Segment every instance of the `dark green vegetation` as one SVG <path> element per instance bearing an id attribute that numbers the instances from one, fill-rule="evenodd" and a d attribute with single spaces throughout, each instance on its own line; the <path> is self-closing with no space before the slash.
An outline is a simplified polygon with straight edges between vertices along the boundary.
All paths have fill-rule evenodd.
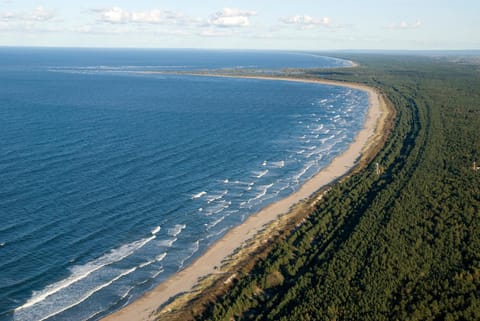
<path id="1" fill-rule="evenodd" d="M 358 82 L 377 88 L 392 102 L 397 114 L 392 131 L 384 147 L 367 167 L 331 189 L 304 223 L 273 245 L 266 256 L 260 259 L 249 273 L 239 276 L 224 295 L 210 303 L 192 307 L 193 319 L 204 320 L 480 320 L 480 170 L 476 172 L 472 167 L 474 160 L 480 167 L 480 66 L 454 63 L 440 59 L 363 55 L 349 58 L 359 62 L 361 67 L 350 69 L 313 72 L 307 76 Z M 384 168 L 381 176 L 375 173 L 376 161 Z"/>

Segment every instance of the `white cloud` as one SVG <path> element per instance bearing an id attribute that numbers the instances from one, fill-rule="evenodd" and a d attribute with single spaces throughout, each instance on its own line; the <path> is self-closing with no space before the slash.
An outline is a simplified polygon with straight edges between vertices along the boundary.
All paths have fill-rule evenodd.
<path id="1" fill-rule="evenodd" d="M 250 17 L 257 15 L 257 11 L 232 8 L 225 8 L 215 13 L 208 18 L 198 18 L 188 16 L 181 12 L 157 9 L 142 11 L 126 10 L 118 6 L 94 9 L 89 10 L 95 14 L 97 23 L 100 22 L 105 26 L 110 25 L 136 25 L 135 28 L 139 28 L 143 26 L 149 31 L 188 34 L 195 34 L 200 36 L 211 37 L 225 36 L 233 32 L 238 32 L 251 24 Z M 161 30 L 155 30 L 149 27 L 154 25 L 161 25 L 165 27 Z M 175 25 L 175 30 L 172 29 Z"/>
<path id="2" fill-rule="evenodd" d="M 98 20 L 102 22 L 114 24 L 125 24 L 129 23 L 146 24 L 184 24 L 188 22 L 195 22 L 196 20 L 188 17 L 182 13 L 171 11 L 158 9 L 154 9 L 146 11 L 131 11 L 125 10 L 119 7 L 113 7 L 109 8 L 92 10 L 101 13 Z"/>
<path id="3" fill-rule="evenodd" d="M 53 10 L 47 9 L 42 6 L 38 6 L 33 10 L 26 12 L 0 12 L 0 20 L 7 21 L 16 21 L 33 22 L 35 21 L 40 22 L 52 20 L 56 15 Z"/>
<path id="4" fill-rule="evenodd" d="M 236 8 L 224 8 L 220 11 L 219 11 L 215 14 L 216 16 L 227 17 L 234 17 L 243 16 L 248 17 L 257 15 L 257 12 L 252 10 L 244 10 Z"/>
<path id="5" fill-rule="evenodd" d="M 99 20 L 104 22 L 113 23 L 126 23 L 130 22 L 131 18 L 131 13 L 122 9 L 118 7 L 113 7 L 111 8 L 99 10 L 100 11 L 100 15 Z"/>
<path id="6" fill-rule="evenodd" d="M 246 27 L 250 25 L 250 21 L 249 18 L 258 14 L 256 11 L 248 10 L 243 10 L 235 8 L 225 8 L 219 11 L 212 15 L 210 19 L 209 19 L 207 24 L 220 27 Z"/>
<path id="7" fill-rule="evenodd" d="M 392 29 L 406 30 L 407 29 L 417 29 L 421 27 L 422 27 L 422 22 L 419 20 L 415 21 L 417 22 L 411 23 L 404 21 L 399 22 L 401 23 L 395 23 L 390 25 L 389 28 Z"/>
<path id="8" fill-rule="evenodd" d="M 331 19 L 328 17 L 324 17 L 319 19 L 311 17 L 312 16 L 306 15 L 297 15 L 289 17 L 283 18 L 278 19 L 284 24 L 290 25 L 294 25 L 300 28 L 304 29 L 308 29 L 317 26 L 322 26 L 327 27 L 331 25 Z"/>
<path id="9" fill-rule="evenodd" d="M 47 9 L 42 6 L 40 6 L 31 12 L 29 17 L 31 20 L 40 21 L 45 21 L 53 19 L 55 16 L 55 12 L 52 10 Z"/>

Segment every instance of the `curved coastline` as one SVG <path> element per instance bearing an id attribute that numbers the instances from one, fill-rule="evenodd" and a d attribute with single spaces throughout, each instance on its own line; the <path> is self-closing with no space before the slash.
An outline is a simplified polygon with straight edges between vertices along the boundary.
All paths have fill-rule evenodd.
<path id="1" fill-rule="evenodd" d="M 284 198 L 266 207 L 249 217 L 241 224 L 227 232 L 221 239 L 216 242 L 202 255 L 183 270 L 178 272 L 168 279 L 130 304 L 102 319 L 108 321 L 119 321 L 154 320 L 158 310 L 179 295 L 192 292 L 201 280 L 213 275 L 223 275 L 227 273 L 226 269 L 217 269 L 240 248 L 251 246 L 249 242 L 253 239 L 261 237 L 261 232 L 267 226 L 272 225 L 281 217 L 290 216 L 292 207 L 300 202 L 312 198 L 316 200 L 321 198 L 320 190 L 351 172 L 368 150 L 374 147 L 382 140 L 383 130 L 387 116 L 387 109 L 383 98 L 375 89 L 361 84 L 312 79 L 291 78 L 283 77 L 222 75 L 218 74 L 195 74 L 196 76 L 244 78 L 314 83 L 352 88 L 366 91 L 369 96 L 369 104 L 368 111 L 364 126 L 357 134 L 355 139 L 343 153 L 337 157 L 328 165 L 303 184 L 299 190 Z"/>

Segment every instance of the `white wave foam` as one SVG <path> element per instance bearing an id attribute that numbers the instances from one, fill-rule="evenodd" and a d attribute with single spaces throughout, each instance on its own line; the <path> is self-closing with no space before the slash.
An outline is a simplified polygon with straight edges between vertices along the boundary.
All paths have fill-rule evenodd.
<path id="1" fill-rule="evenodd" d="M 294 176 L 294 180 L 297 182 L 299 182 L 300 177 L 302 177 L 315 163 L 313 162 L 309 162 L 300 172 L 300 173 Z"/>
<path id="2" fill-rule="evenodd" d="M 291 183 L 287 183 L 286 185 L 278 189 L 275 193 L 275 195 L 278 195 L 283 191 L 291 187 L 290 184 Z"/>
<path id="3" fill-rule="evenodd" d="M 209 224 L 205 224 L 205 225 L 207 229 L 208 230 L 209 230 L 217 225 L 224 220 L 227 216 L 228 215 L 223 215 L 225 216 L 221 216 L 220 218 Z"/>
<path id="4" fill-rule="evenodd" d="M 165 252 L 159 255 L 155 258 L 155 261 L 159 262 L 163 261 L 163 259 L 167 256 L 167 252 Z"/>
<path id="5" fill-rule="evenodd" d="M 323 145 L 324 144 L 328 141 L 330 140 L 327 138 L 322 138 L 321 140 L 320 138 L 320 143 Z"/>
<path id="6" fill-rule="evenodd" d="M 138 268 L 140 268 L 140 269 L 150 265 L 154 263 L 155 262 L 157 261 L 155 260 L 149 260 L 151 261 L 147 261 L 139 265 Z"/>
<path id="7" fill-rule="evenodd" d="M 226 209 L 231 205 L 231 201 L 226 201 L 224 200 L 219 204 L 215 206 L 212 206 L 205 214 L 205 216 L 209 216 L 220 213 L 221 212 Z"/>
<path id="8" fill-rule="evenodd" d="M 268 168 L 267 170 L 259 172 L 253 172 L 254 176 L 257 178 L 261 178 L 266 175 L 269 171 Z"/>
<path id="9" fill-rule="evenodd" d="M 275 184 L 272 183 L 268 185 L 261 186 L 262 190 L 260 193 L 253 198 L 247 201 L 247 203 L 250 203 L 261 198 L 265 196 L 270 188 Z"/>
<path id="10" fill-rule="evenodd" d="M 277 168 L 283 168 L 285 165 L 285 161 L 281 160 L 283 161 L 273 162 L 270 163 L 272 167 Z"/>
<path id="11" fill-rule="evenodd" d="M 114 278 L 107 282 L 95 288 L 88 292 L 82 297 L 77 301 L 58 310 L 38 320 L 38 321 L 42 321 L 48 319 L 65 311 L 83 302 L 97 292 L 110 285 L 121 278 L 122 278 L 127 275 L 132 273 L 138 268 L 136 267 L 135 267 L 128 270 L 124 271 L 120 274 Z"/>
<path id="12" fill-rule="evenodd" d="M 138 250 L 157 237 L 154 234 L 153 236 L 146 238 L 127 244 L 121 246 L 121 247 L 114 249 L 97 259 L 87 263 L 85 265 L 75 266 L 70 269 L 71 275 L 65 279 L 52 284 L 48 286 L 44 289 L 38 292 L 34 292 L 31 298 L 21 306 L 17 307 L 14 311 L 18 311 L 32 306 L 41 302 L 50 296 L 60 291 L 85 278 L 94 272 L 99 270 L 104 267 L 120 261 L 131 255 Z"/>
<path id="13" fill-rule="evenodd" d="M 200 192 L 192 196 L 192 199 L 197 199 L 207 194 L 207 192 L 205 191 L 201 191 L 203 192 Z"/>
<path id="14" fill-rule="evenodd" d="M 177 238 L 173 238 L 175 239 L 161 240 L 156 243 L 157 245 L 158 243 L 158 246 L 168 247 L 172 247 L 172 246 L 177 240 Z"/>
<path id="15" fill-rule="evenodd" d="M 160 270 L 153 274 L 152 273 L 152 278 L 154 279 L 160 274 L 164 272 L 164 270 L 162 267 Z"/>
<path id="16" fill-rule="evenodd" d="M 160 228 L 162 227 L 158 226 L 156 228 L 151 231 L 152 236 L 153 235 L 155 235 L 162 229 Z"/>
<path id="17" fill-rule="evenodd" d="M 331 141 L 334 137 L 335 139 L 335 135 L 331 135 L 328 137 L 320 139 L 320 143 L 323 144 L 324 144 L 328 141 Z"/>
<path id="18" fill-rule="evenodd" d="M 314 152 L 313 152 L 306 154 L 306 156 L 304 157 L 309 158 L 316 154 L 315 150 Z"/>
<path id="19" fill-rule="evenodd" d="M 265 161 L 267 160 L 263 161 L 262 166 L 266 166 L 267 165 L 267 161 Z"/>
<path id="20" fill-rule="evenodd" d="M 236 181 L 231 182 L 232 184 L 239 185 L 246 185 L 255 184 L 252 182 L 248 183 L 250 182 L 248 182 L 236 180 Z"/>
<path id="21" fill-rule="evenodd" d="M 192 254 L 198 251 L 199 249 L 199 241 L 198 239 L 195 243 L 194 241 L 194 244 L 192 248 Z"/>
<path id="22" fill-rule="evenodd" d="M 187 228 L 186 227 L 186 224 L 176 224 L 173 228 L 169 228 L 167 234 L 173 237 L 175 237 L 181 233 L 183 229 Z"/>
<path id="23" fill-rule="evenodd" d="M 198 240 L 196 241 L 195 241 L 190 249 L 191 251 L 190 255 L 189 255 L 186 257 L 181 261 L 178 269 L 181 270 L 183 267 L 185 262 L 193 256 L 199 249 L 199 240 Z"/>
<path id="24" fill-rule="evenodd" d="M 220 194 L 209 196 L 211 197 L 208 197 L 207 203 L 209 204 L 213 202 L 221 199 L 226 195 L 228 194 L 228 190 L 226 190 Z"/>

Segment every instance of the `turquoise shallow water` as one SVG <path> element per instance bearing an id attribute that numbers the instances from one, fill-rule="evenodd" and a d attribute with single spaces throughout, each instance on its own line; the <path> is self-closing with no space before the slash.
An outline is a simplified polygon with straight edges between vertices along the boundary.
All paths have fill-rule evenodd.
<path id="1" fill-rule="evenodd" d="M 0 52 L 0 230 L 0 320 L 94 320 L 126 304 L 188 264 L 228 230 L 264 206 L 289 194 L 346 148 L 363 124 L 368 102 L 367 93 L 346 88 L 293 82 L 170 75 L 140 75 L 131 72 L 141 70 L 192 70 L 210 68 L 263 68 L 344 66 L 347 62 L 310 55 L 273 52 L 114 50 L 3 48 Z"/>

